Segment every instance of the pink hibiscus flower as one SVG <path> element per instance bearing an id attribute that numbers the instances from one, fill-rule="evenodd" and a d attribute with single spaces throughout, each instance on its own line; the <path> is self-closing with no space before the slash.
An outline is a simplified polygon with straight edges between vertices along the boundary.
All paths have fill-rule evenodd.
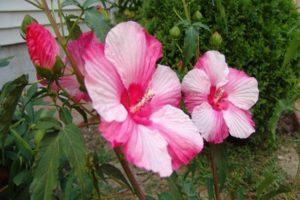
<path id="1" fill-rule="evenodd" d="M 59 47 L 55 39 L 52 35 L 45 27 L 41 25 L 36 23 L 29 24 L 26 30 L 26 41 L 30 57 L 35 66 L 48 69 L 52 69 L 56 61 L 56 58 L 59 54 Z"/>
<path id="2" fill-rule="evenodd" d="M 235 137 L 242 138 L 247 138 L 255 131 L 254 126 L 249 109 L 257 102 L 259 93 L 257 80 L 254 78 L 241 71 L 228 67 L 224 55 L 216 51 L 207 51 L 197 62 L 195 68 L 188 72 L 188 74 L 184 77 L 182 85 L 182 90 L 184 94 L 184 99 L 187 109 L 192 115 L 192 119 L 198 128 L 201 134 L 206 141 L 214 143 L 221 143 L 229 134 Z"/>
<path id="3" fill-rule="evenodd" d="M 187 164 L 190 160 L 200 152 L 203 147 L 203 140 L 194 124 L 184 112 L 177 108 L 181 97 L 181 89 L 179 80 L 175 72 L 166 66 L 160 65 L 156 68 L 156 62 L 162 55 L 162 47 L 160 42 L 150 35 L 138 24 L 134 22 L 121 23 L 111 29 L 106 38 L 105 44 L 95 43 L 91 44 L 84 56 L 86 73 L 85 82 L 86 86 L 94 107 L 100 115 L 102 122 L 99 128 L 104 138 L 109 141 L 113 147 L 121 146 L 127 160 L 139 167 L 159 173 L 163 177 L 171 175 L 172 171 L 176 169 L 183 164 Z"/>

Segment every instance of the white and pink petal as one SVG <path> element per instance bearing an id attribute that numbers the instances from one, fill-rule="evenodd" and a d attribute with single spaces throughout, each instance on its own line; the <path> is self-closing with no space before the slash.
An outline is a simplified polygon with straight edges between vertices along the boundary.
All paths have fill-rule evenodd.
<path id="1" fill-rule="evenodd" d="M 124 84 L 127 89 L 131 83 L 136 83 L 141 84 L 145 88 L 148 84 L 155 69 L 155 64 L 158 59 L 162 56 L 162 47 L 159 41 L 145 32 L 144 28 L 137 23 L 132 21 L 121 23 L 112 28 L 107 35 L 105 43 L 105 55 L 110 62 L 113 63 L 119 73 Z"/>
<path id="2" fill-rule="evenodd" d="M 168 145 L 165 139 L 161 136 L 157 130 L 150 129 L 142 125 L 138 125 L 132 133 L 126 145 L 122 146 L 125 155 L 127 160 L 128 160 L 137 166 L 157 173 L 162 177 L 166 177 L 171 175 L 173 170 L 172 169 L 171 158 L 168 152 L 167 145 Z"/>
<path id="3" fill-rule="evenodd" d="M 225 110 L 221 111 L 223 112 L 224 119 L 227 126 L 229 130 L 230 135 L 231 135 L 238 138 L 246 138 L 250 136 L 251 134 L 255 132 L 254 125 L 255 127 L 255 125 L 252 119 L 250 112 L 245 110 L 240 109 L 229 103 L 229 107 Z"/>
<path id="4" fill-rule="evenodd" d="M 228 80 L 227 81 L 227 77 L 229 72 L 228 66 L 226 62 L 225 57 L 224 55 L 217 51 L 207 51 L 204 55 L 199 58 L 195 66 L 197 68 L 204 70 L 207 75 L 210 79 L 212 87 L 213 86 L 220 87 L 226 84 Z"/>
<path id="5" fill-rule="evenodd" d="M 180 101 L 181 95 L 181 87 L 179 79 L 176 74 L 170 67 L 162 65 L 158 65 L 158 66 L 154 73 L 151 82 L 150 80 L 149 88 L 153 93 L 154 95 L 151 101 L 151 106 L 156 110 L 167 104 L 175 106 L 178 106 Z"/>
<path id="6" fill-rule="evenodd" d="M 190 113 L 192 113 L 193 109 L 197 106 L 202 104 L 203 102 L 207 101 L 207 97 L 209 94 L 211 85 L 209 77 L 206 74 L 202 69 L 194 68 L 185 75 L 182 82 L 182 89 L 184 96 L 184 101 L 187 108 Z"/>
<path id="7" fill-rule="evenodd" d="M 124 87 L 118 73 L 113 65 L 105 58 L 104 53 L 104 48 L 102 44 L 98 43 L 91 43 L 88 48 L 87 48 L 83 57 L 85 62 L 85 69 L 86 73 L 85 80 L 85 84 L 89 95 L 92 101 L 93 107 L 100 115 L 106 122 L 116 121 L 120 122 L 125 120 L 127 117 L 127 110 L 120 102 L 121 95 L 124 91 Z"/>
<path id="8" fill-rule="evenodd" d="M 182 164 L 186 165 L 192 159 L 202 150 L 203 146 L 203 140 L 200 135 L 198 130 L 189 117 L 181 110 L 173 106 L 167 105 L 162 108 L 156 112 L 152 114 L 151 118 L 150 118 L 153 123 L 151 128 L 158 130 L 160 134 L 168 143 L 168 148 L 169 152 L 172 157 L 172 164 L 174 170 L 178 169 Z"/>
<path id="9" fill-rule="evenodd" d="M 245 72 L 231 68 L 229 69 L 228 82 L 224 87 L 224 91 L 225 90 L 228 96 L 228 100 L 236 106 L 242 109 L 247 110 L 251 108 L 258 100 L 259 93 L 257 80 L 253 77 L 249 77 Z"/>
<path id="10" fill-rule="evenodd" d="M 223 113 L 219 111 L 213 109 L 211 105 L 209 103 L 205 102 L 204 103 L 196 107 L 195 108 L 192 113 L 192 119 L 195 124 L 199 130 L 204 139 L 208 142 L 213 143 L 219 143 L 223 142 L 226 137 L 228 137 L 229 133 L 228 134 L 228 129 L 223 118 Z"/>

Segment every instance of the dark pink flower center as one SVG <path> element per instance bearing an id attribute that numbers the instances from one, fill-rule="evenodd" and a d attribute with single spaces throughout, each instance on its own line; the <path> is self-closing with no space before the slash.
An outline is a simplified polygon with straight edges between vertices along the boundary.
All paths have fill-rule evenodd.
<path id="1" fill-rule="evenodd" d="M 151 121 L 147 118 L 150 116 L 152 109 L 150 103 L 154 95 L 150 90 L 145 90 L 138 84 L 131 84 L 127 90 L 122 93 L 121 98 L 121 102 L 127 110 L 130 116 L 137 122 L 141 124 L 149 124 L 150 122 Z"/>
<path id="2" fill-rule="evenodd" d="M 210 90 L 210 94 L 208 96 L 208 100 L 212 107 L 216 110 L 222 110 L 227 109 L 228 105 L 227 96 L 228 96 L 224 89 L 222 87 L 218 88 L 214 86 L 211 86 Z"/>

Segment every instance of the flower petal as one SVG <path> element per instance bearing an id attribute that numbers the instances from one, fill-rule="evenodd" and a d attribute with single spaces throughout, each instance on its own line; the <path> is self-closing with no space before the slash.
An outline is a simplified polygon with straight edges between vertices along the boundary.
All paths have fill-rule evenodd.
<path id="1" fill-rule="evenodd" d="M 242 110 L 238 108 L 231 104 L 230 104 L 227 110 L 222 110 L 223 114 L 225 121 L 225 122 L 229 129 L 230 135 L 231 135 L 238 138 L 246 138 L 250 136 L 251 134 L 255 132 L 254 126 L 254 122 L 252 120 L 251 115 L 249 111 Z"/>
<path id="2" fill-rule="evenodd" d="M 231 68 L 229 68 L 229 72 L 228 81 L 224 88 L 226 92 L 228 95 L 228 100 L 234 104 L 236 106 L 242 109 L 247 110 L 251 108 L 257 101 L 259 95 L 258 84 L 256 79 L 252 77 L 250 77 L 245 73 L 242 71 Z"/>
<path id="3" fill-rule="evenodd" d="M 122 122 L 117 122 L 115 121 L 111 122 L 107 122 L 103 120 L 102 119 L 101 123 L 99 127 L 99 131 L 103 134 L 102 135 L 107 141 L 109 141 L 112 146 L 115 147 L 119 145 L 122 145 L 126 143 L 133 132 L 134 132 L 136 124 L 135 123 L 128 115 L 126 119 L 126 120 Z"/>
<path id="4" fill-rule="evenodd" d="M 219 112 L 213 109 L 209 103 L 205 102 L 204 103 L 196 107 L 195 108 L 192 113 L 192 119 L 199 130 L 201 134 L 207 142 L 216 143 L 220 143 L 229 135 L 228 130 L 228 129 L 223 118 L 223 116 L 222 112 Z"/>
<path id="5" fill-rule="evenodd" d="M 210 79 L 212 85 L 218 87 L 220 87 L 227 83 L 227 78 L 229 71 L 228 66 L 225 60 L 225 56 L 219 52 L 217 51 L 207 51 L 203 56 L 199 58 L 195 66 L 196 67 L 202 69 L 203 69 Z"/>
<path id="6" fill-rule="evenodd" d="M 105 49 L 105 55 L 110 62 L 113 63 L 120 75 L 123 81 L 124 85 L 128 88 L 130 84 L 135 83 L 141 84 L 144 89 L 148 84 L 155 69 L 155 64 L 158 59 L 162 56 L 162 47 L 159 41 L 153 37 L 147 34 L 143 28 L 138 24 L 134 22 L 130 21 L 119 24 L 110 30 L 106 38 Z"/>
<path id="7" fill-rule="evenodd" d="M 166 177 L 171 175 L 172 171 L 171 157 L 170 156 L 167 149 L 167 143 L 163 137 L 156 130 L 152 130 L 142 125 L 138 125 L 132 133 L 130 138 L 127 144 L 123 146 L 123 150 L 127 160 L 128 160 L 137 166 L 155 172 L 159 173 L 161 177 Z"/>
<path id="8" fill-rule="evenodd" d="M 82 33 L 81 36 L 76 40 L 70 41 L 67 46 L 67 48 L 71 55 L 74 60 L 75 61 L 79 71 L 80 71 L 83 76 L 85 75 L 84 62 L 82 56 L 84 52 L 86 47 L 88 46 L 90 42 L 97 42 L 97 38 L 94 36 L 93 32 Z"/>
<path id="9" fill-rule="evenodd" d="M 34 64 L 39 66 L 40 67 L 49 69 L 53 67 L 56 61 L 56 58 L 59 54 L 59 47 L 55 39 L 49 31 L 43 26 L 39 24 L 35 23 L 28 25 L 26 32 L 26 41 L 31 59 Z"/>
<path id="10" fill-rule="evenodd" d="M 98 43 L 90 43 L 89 47 L 87 48 L 83 57 L 85 62 L 85 69 L 86 73 L 85 80 L 85 84 L 89 95 L 92 101 L 93 106 L 105 121 L 110 122 L 115 120 L 119 122 L 125 120 L 127 116 L 127 111 L 124 107 L 120 102 L 121 95 L 124 89 L 124 87 L 118 74 L 113 65 L 105 58 L 104 53 L 104 48 L 102 44 Z"/>
<path id="11" fill-rule="evenodd" d="M 199 133 L 197 128 L 186 114 L 181 110 L 172 106 L 168 105 L 160 109 L 156 112 L 152 114 L 151 119 L 153 123 L 152 127 L 158 130 L 168 143 L 168 148 L 169 152 L 172 157 L 172 161 L 173 169 L 177 169 L 179 167 L 183 164 L 187 164 L 193 158 L 202 150 L 203 146 L 203 140 Z"/>
<path id="12" fill-rule="evenodd" d="M 176 73 L 169 67 L 162 65 L 158 65 L 158 66 L 155 72 L 149 85 L 149 87 L 152 91 L 154 94 L 154 96 L 151 101 L 151 106 L 156 109 L 158 109 L 163 106 L 169 104 L 174 106 L 178 106 L 180 101 L 181 95 L 181 88 L 179 80 Z"/>
<path id="13" fill-rule="evenodd" d="M 182 89 L 184 96 L 184 100 L 187 108 L 190 113 L 192 113 L 193 109 L 197 106 L 202 104 L 205 101 L 207 101 L 207 95 L 209 95 L 210 90 L 210 86 L 211 86 L 209 78 L 203 70 L 196 68 L 193 69 L 187 73 L 183 79 L 182 85 Z"/>

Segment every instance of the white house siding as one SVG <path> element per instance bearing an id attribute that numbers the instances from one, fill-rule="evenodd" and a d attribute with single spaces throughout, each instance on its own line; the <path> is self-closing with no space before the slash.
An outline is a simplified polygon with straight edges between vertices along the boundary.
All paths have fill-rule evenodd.
<path id="1" fill-rule="evenodd" d="M 0 59 L 9 56 L 14 56 L 14 58 L 10 64 L 10 65 L 4 68 L 0 68 L 0 89 L 4 83 L 13 79 L 24 73 L 29 74 L 31 80 L 35 80 L 35 73 L 34 68 L 29 58 L 26 46 L 23 39 L 20 35 L 20 26 L 25 15 L 29 14 L 39 21 L 39 23 L 43 24 L 48 27 L 51 32 L 53 32 L 49 26 L 49 22 L 44 13 L 32 5 L 28 3 L 23 0 L 0 0 L 0 46 L 2 47 L 0 50 Z M 78 8 L 69 6 L 71 7 L 64 8 L 66 13 L 71 13 L 78 14 Z M 58 20 L 57 11 L 57 5 L 55 4 L 53 5 L 57 20 Z M 88 27 L 82 26 L 83 30 L 87 32 Z M 57 3 L 57 0 L 52 1 Z M 51 5 L 50 2 L 49 0 L 49 5 Z"/>

